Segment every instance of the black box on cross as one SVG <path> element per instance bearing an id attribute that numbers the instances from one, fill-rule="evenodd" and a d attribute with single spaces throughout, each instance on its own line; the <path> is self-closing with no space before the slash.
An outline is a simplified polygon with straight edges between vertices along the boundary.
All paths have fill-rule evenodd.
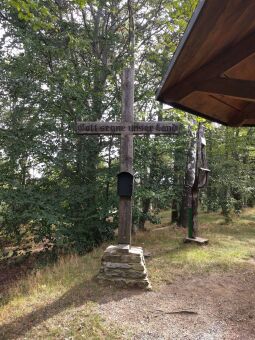
<path id="1" fill-rule="evenodd" d="M 117 192 L 119 196 L 124 197 L 130 197 L 132 196 L 133 188 L 133 174 L 129 172 L 120 172 L 117 176 Z"/>

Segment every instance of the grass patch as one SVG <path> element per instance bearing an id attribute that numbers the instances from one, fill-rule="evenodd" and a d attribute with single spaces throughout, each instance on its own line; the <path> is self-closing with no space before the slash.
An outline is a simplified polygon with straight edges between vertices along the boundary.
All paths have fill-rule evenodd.
<path id="1" fill-rule="evenodd" d="M 183 240 L 187 232 L 185 229 L 176 228 L 168 223 L 169 227 L 162 230 L 152 231 L 150 227 L 145 239 L 143 234 L 139 234 L 134 238 L 137 245 L 142 244 L 147 249 L 152 252 L 153 257 L 147 264 L 151 279 L 155 286 L 164 282 L 172 282 L 177 276 L 181 276 L 185 277 L 191 274 L 201 274 L 211 271 L 221 271 L 248 266 L 245 260 L 255 256 L 255 221 L 251 222 L 255 214 L 255 209 L 247 209 L 240 217 L 235 219 L 231 224 L 224 224 L 224 217 L 216 213 L 209 214 L 201 213 L 199 216 L 199 235 L 209 239 L 209 246 L 199 246 L 195 244 L 184 244 Z M 166 219 L 165 211 L 162 218 Z M 156 229 L 160 226 L 155 226 Z"/>
<path id="2" fill-rule="evenodd" d="M 117 329 L 113 326 L 106 325 L 97 312 L 96 307 L 96 302 L 104 296 L 110 295 L 114 294 L 114 289 L 110 287 L 104 287 L 99 285 L 94 281 L 94 277 L 97 273 L 99 269 L 104 246 L 84 256 L 71 255 L 60 258 L 58 262 L 36 271 L 18 282 L 11 288 L 6 296 L 2 296 L 0 312 L 0 339 L 12 339 L 22 335 L 27 339 L 120 339 L 121 330 Z"/>
<path id="3" fill-rule="evenodd" d="M 77 308 L 70 308 L 52 317 L 51 319 L 44 321 L 34 328 L 26 335 L 26 339 L 65 339 L 113 339 L 121 339 L 121 332 L 113 326 L 106 325 L 101 317 L 97 314 L 95 304 L 90 302 L 84 306 Z"/>
<path id="4" fill-rule="evenodd" d="M 42 339 L 121 339 L 122 329 L 105 323 L 98 313 L 98 305 L 105 299 L 118 299 L 118 292 L 115 288 L 100 286 L 93 279 L 99 270 L 100 262 L 103 252 L 107 245 L 103 246 L 84 256 L 73 255 L 60 258 L 58 262 L 35 271 L 26 278 L 21 280 L 13 287 L 9 291 L 7 295 L 1 297 L 0 320 L 0 338 L 7 339 L 15 338 Z M 247 209 L 240 217 L 235 219 L 231 224 L 225 225 L 223 216 L 216 214 L 200 214 L 199 219 L 200 223 L 199 232 L 200 236 L 209 238 L 209 246 L 200 246 L 192 244 L 184 244 L 183 240 L 186 234 L 186 230 L 170 226 L 169 212 L 163 212 L 162 216 L 164 220 L 162 225 L 148 225 L 148 232 L 136 234 L 133 238 L 134 245 L 142 246 L 153 255 L 146 262 L 154 290 L 164 283 L 171 283 L 179 277 L 185 277 L 196 274 L 201 274 L 212 271 L 223 271 L 244 268 L 253 264 L 247 262 L 255 253 L 255 209 Z"/>

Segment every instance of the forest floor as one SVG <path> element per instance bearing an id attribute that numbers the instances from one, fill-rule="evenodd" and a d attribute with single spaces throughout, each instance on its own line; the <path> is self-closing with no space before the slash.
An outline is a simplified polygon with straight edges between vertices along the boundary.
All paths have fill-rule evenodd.
<path id="1" fill-rule="evenodd" d="M 153 290 L 149 292 L 121 289 L 97 284 L 94 278 L 99 269 L 100 261 L 105 245 L 84 256 L 68 256 L 60 258 L 56 263 L 39 269 L 35 269 L 11 282 L 8 277 L 8 287 L 0 291 L 0 339 L 145 339 L 149 339 L 232 340 L 236 339 L 255 340 L 255 209 L 247 209 L 240 217 L 236 217 L 231 224 L 226 225 L 222 216 L 218 214 L 200 214 L 200 236 L 208 238 L 210 243 L 206 246 L 201 246 L 182 243 L 186 231 L 175 227 L 169 223 L 168 213 L 162 213 L 161 225 L 147 225 L 148 231 L 144 233 L 138 233 L 133 239 L 135 245 L 143 246 L 151 255 L 146 262 Z"/>

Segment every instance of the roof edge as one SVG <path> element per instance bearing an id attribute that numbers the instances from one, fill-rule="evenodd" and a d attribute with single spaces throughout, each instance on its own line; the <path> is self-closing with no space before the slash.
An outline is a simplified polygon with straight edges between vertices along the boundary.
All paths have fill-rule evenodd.
<path id="1" fill-rule="evenodd" d="M 183 105 L 178 103 L 173 102 L 169 103 L 169 102 L 162 101 L 163 103 L 173 107 L 173 108 L 178 109 L 202 118 L 206 119 L 211 122 L 213 122 L 226 126 L 228 126 L 227 122 L 223 122 L 219 120 L 216 118 L 212 118 L 207 115 L 204 113 L 194 110 Z"/>
<path id="2" fill-rule="evenodd" d="M 189 22 L 181 40 L 173 56 L 170 61 L 170 63 L 163 79 L 160 84 L 160 85 L 156 91 L 156 100 L 160 100 L 160 93 L 163 87 L 175 64 L 176 60 L 179 56 L 186 43 L 186 42 L 194 27 L 194 26 L 198 19 L 206 2 L 206 0 L 200 0 L 200 1 L 195 10 Z"/>

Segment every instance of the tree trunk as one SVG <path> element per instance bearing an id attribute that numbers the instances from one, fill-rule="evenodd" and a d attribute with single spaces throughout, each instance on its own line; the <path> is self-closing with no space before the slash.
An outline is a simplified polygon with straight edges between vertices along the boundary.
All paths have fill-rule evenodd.
<path id="1" fill-rule="evenodd" d="M 192 205 L 192 195 L 191 190 L 194 184 L 195 180 L 196 157 L 196 141 L 191 131 L 190 130 L 190 134 L 191 138 L 187 157 L 186 170 L 184 184 L 184 189 L 182 199 L 180 214 L 178 225 L 182 227 L 188 227 L 188 208 L 193 206 Z"/>
<path id="2" fill-rule="evenodd" d="M 152 201 L 148 198 L 142 201 L 142 215 L 139 221 L 139 229 L 144 231 L 146 230 L 145 225 L 145 223 L 147 219 L 146 215 L 148 214 L 150 206 L 150 201 Z"/>
<path id="3" fill-rule="evenodd" d="M 189 227 L 189 237 L 195 238 L 197 235 L 197 229 L 198 227 L 197 218 L 199 198 L 199 189 L 204 187 L 207 183 L 207 177 L 208 173 L 206 157 L 204 132 L 205 128 L 201 123 L 199 123 L 196 138 L 191 138 L 190 148 L 189 148 L 187 164 L 185 180 L 185 186 L 183 199 L 182 206 L 182 212 L 180 220 L 180 224 L 185 227 Z"/>
<path id="4" fill-rule="evenodd" d="M 171 223 L 178 223 L 179 218 L 179 214 L 177 201 L 178 200 L 174 199 L 172 201 L 171 217 Z"/>

